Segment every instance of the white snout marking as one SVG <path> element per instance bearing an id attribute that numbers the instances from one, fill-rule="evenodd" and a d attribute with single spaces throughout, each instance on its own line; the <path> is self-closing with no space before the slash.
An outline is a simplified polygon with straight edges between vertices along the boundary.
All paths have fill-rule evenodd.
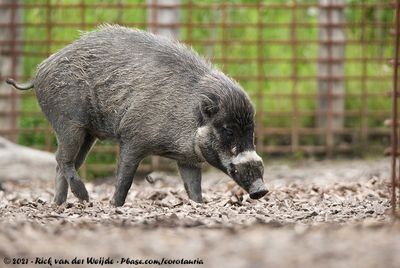
<path id="1" fill-rule="evenodd" d="M 240 153 L 235 157 L 232 160 L 232 164 L 237 165 L 246 163 L 251 162 L 262 162 L 262 158 L 253 150 L 254 151 L 245 151 Z"/>

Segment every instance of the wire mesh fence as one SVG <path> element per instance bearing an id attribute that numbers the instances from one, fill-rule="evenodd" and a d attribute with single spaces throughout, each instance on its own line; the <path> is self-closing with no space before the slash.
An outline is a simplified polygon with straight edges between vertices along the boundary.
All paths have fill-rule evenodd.
<path id="1" fill-rule="evenodd" d="M 399 144 L 398 140 L 399 132 L 398 108 L 399 88 L 398 83 L 399 78 L 400 52 L 400 1 L 398 0 L 396 2 L 395 29 L 394 30 L 395 35 L 395 39 L 394 44 L 395 44 L 394 57 L 392 62 L 394 67 L 393 76 L 392 101 L 392 114 L 391 119 L 388 120 L 389 124 L 391 127 L 391 146 L 387 148 L 386 153 L 391 155 L 391 199 L 392 211 L 395 216 L 396 213 L 399 206 L 400 209 L 399 197 L 400 199 L 400 178 L 398 174 L 400 174 L 400 167 L 398 159 L 399 153 Z"/>
<path id="2" fill-rule="evenodd" d="M 390 1 L 333 0 L 219 1 L 163 0 L 111 0 L 105 1 L 83 0 L 28 0 L 24 1 L 0 0 L 0 64 L 1 68 L 0 81 L 0 134 L 25 145 L 52 151 L 56 149 L 56 141 L 49 125 L 40 111 L 33 91 L 21 94 L 12 90 L 3 81 L 10 76 L 22 81 L 29 80 L 37 64 L 50 55 L 79 37 L 79 30 L 86 31 L 91 30 L 104 23 L 112 23 L 149 30 L 162 35 L 166 31 L 188 44 L 238 81 L 248 93 L 256 105 L 256 127 L 257 151 L 267 154 L 293 154 L 297 155 L 376 152 L 380 153 L 388 142 L 389 130 L 382 122 L 391 115 L 389 95 L 392 81 L 392 70 L 389 59 L 393 57 L 393 21 L 395 5 Z M 105 141 L 97 144 L 84 167 L 91 175 L 96 175 L 113 172 L 117 149 L 114 143 Z M 155 161 L 143 164 L 142 169 L 149 169 L 159 162 Z"/>

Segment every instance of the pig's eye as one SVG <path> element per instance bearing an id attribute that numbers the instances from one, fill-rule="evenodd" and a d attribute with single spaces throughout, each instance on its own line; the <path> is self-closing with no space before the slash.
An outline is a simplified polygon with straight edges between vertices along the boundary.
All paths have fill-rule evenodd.
<path id="1" fill-rule="evenodd" d="M 232 163 L 231 166 L 231 173 L 235 175 L 238 174 L 238 170 L 236 168 Z"/>
<path id="2" fill-rule="evenodd" d="M 225 127 L 223 127 L 223 132 L 226 137 L 229 138 L 233 137 L 233 130 L 229 128 Z"/>

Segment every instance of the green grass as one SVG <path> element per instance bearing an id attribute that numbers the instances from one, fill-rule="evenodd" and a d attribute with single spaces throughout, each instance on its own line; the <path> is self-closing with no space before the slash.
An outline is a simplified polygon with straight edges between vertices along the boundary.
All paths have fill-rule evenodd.
<path id="1" fill-rule="evenodd" d="M 278 76 L 289 77 L 296 70 L 299 77 L 316 75 L 318 64 L 301 62 L 295 65 L 289 60 L 294 56 L 302 58 L 318 58 L 318 44 L 298 44 L 294 49 L 289 45 L 269 44 L 260 48 L 254 45 L 231 44 L 225 47 L 220 44 L 210 46 L 194 43 L 193 47 L 201 54 L 212 59 L 225 58 L 256 58 L 260 56 L 266 58 L 276 57 L 289 59 L 284 62 L 265 62 L 260 69 L 256 62 L 225 64 L 215 62 L 218 66 L 231 76 Z M 382 40 L 384 44 L 360 46 L 348 43 L 345 48 L 345 57 L 350 58 L 365 56 L 371 58 L 382 57 L 391 59 L 393 52 L 389 27 L 371 27 L 372 23 L 390 23 L 393 18 L 393 10 L 353 9 L 347 8 L 344 17 L 349 24 L 364 21 L 367 26 L 363 29 L 355 27 L 346 30 L 346 39 L 351 40 Z M 241 84 L 254 100 L 258 107 L 262 107 L 266 114 L 262 122 L 265 127 L 275 127 L 290 128 L 292 124 L 291 113 L 295 103 L 289 98 L 265 97 L 262 101 L 255 97 L 259 88 L 266 97 L 276 93 L 291 93 L 294 86 L 293 81 L 289 79 L 278 81 L 266 79 L 262 81 L 240 80 Z M 259 34 L 266 40 L 291 40 L 291 29 L 278 27 L 268 27 L 260 30 L 255 27 L 228 28 L 224 30 L 220 27 L 210 28 L 194 27 L 192 33 L 191 40 L 222 39 L 224 35 L 229 40 L 256 40 Z M 292 22 L 292 10 L 284 9 L 273 10 L 267 8 L 260 12 L 254 8 L 227 10 L 227 23 L 268 23 L 272 22 L 285 23 Z M 122 13 L 117 9 L 86 8 L 84 15 L 86 24 L 117 23 L 141 23 L 146 21 L 146 9 L 124 9 Z M 362 111 L 366 107 L 371 114 L 367 121 L 368 128 L 382 127 L 383 119 L 381 115 L 374 115 L 374 112 L 386 111 L 390 110 L 390 98 L 382 97 L 369 97 L 366 101 L 359 98 L 345 98 L 345 108 L 349 111 Z M 59 27 L 53 26 L 50 31 L 44 27 L 25 27 L 24 32 L 24 40 L 63 40 L 67 43 L 79 37 L 79 30 L 91 30 L 91 27 Z M 391 76 L 392 68 L 384 62 L 369 61 L 364 71 L 361 62 L 345 62 L 345 76 Z M 306 10 L 300 9 L 296 13 L 298 22 L 313 23 L 315 27 L 309 28 L 301 27 L 297 29 L 297 40 L 318 40 L 318 16 L 314 8 Z M 28 113 L 20 118 L 20 124 L 22 128 L 44 127 L 49 126 L 43 116 L 30 116 L 29 112 L 40 111 L 34 96 L 26 96 L 22 97 L 22 111 Z M 391 87 L 391 79 L 368 80 L 364 89 L 361 80 L 357 81 L 351 80 L 345 81 L 346 93 L 359 93 L 364 90 L 370 93 L 387 92 Z M 25 145 L 39 147 L 47 145 L 53 149 L 57 141 L 46 132 L 36 133 L 27 132 L 19 134 L 19 142 Z M 51 21 L 57 23 L 81 23 L 82 11 L 78 8 L 59 9 L 51 8 Z M 221 23 L 222 15 L 218 10 L 199 9 L 193 10 L 191 19 L 193 23 Z M 31 23 L 46 23 L 47 9 L 35 8 L 23 11 L 23 21 Z M 62 48 L 65 44 L 33 45 L 28 43 L 23 47 L 24 51 L 37 52 L 50 54 Z M 23 74 L 27 76 L 33 75 L 35 68 L 45 57 L 25 56 L 23 62 Z M 317 81 L 299 79 L 295 88 L 298 93 L 317 93 Z M 92 153 L 88 160 L 89 163 L 114 163 L 116 154 L 105 153 Z M 316 103 L 314 99 L 299 98 L 295 104 L 300 111 L 311 112 L 316 109 Z M 272 135 L 265 140 L 266 145 L 279 145 L 290 144 L 290 137 L 279 135 Z M 345 118 L 345 127 L 361 129 L 362 119 L 359 115 Z M 297 124 L 300 127 L 314 127 L 316 118 L 312 115 L 299 117 Z M 300 138 L 302 144 L 309 145 L 317 143 L 317 136 L 305 136 Z M 81 0 L 52 0 L 51 4 L 79 4 Z M 181 39 L 186 41 L 189 37 L 188 28 L 181 27 Z M 104 3 L 119 3 L 113 0 L 105 1 L 85 0 L 85 4 Z M 186 9 L 181 11 L 181 22 L 188 22 L 189 15 Z M 289 112 L 288 116 L 268 116 L 268 112 Z M 373 1 L 353 0 L 346 3 L 374 3 L 383 1 Z M 267 4 L 276 3 L 292 3 L 287 0 L 277 0 L 273 1 L 263 1 Z M 228 2 L 241 3 L 255 3 L 249 0 L 237 0 Z M 27 0 L 23 3 L 45 3 L 47 1 Z M 144 0 L 131 0 L 122 2 L 137 3 L 144 3 Z M 314 3 L 318 1 L 297 0 L 298 3 Z M 223 2 L 207 0 L 200 3 Z M 183 4 L 188 1 L 181 0 Z"/>

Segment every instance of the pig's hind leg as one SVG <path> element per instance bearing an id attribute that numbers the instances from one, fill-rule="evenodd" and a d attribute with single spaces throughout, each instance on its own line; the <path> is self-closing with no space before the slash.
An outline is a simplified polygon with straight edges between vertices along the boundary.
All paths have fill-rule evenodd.
<path id="1" fill-rule="evenodd" d="M 84 200 L 88 201 L 89 199 L 88 193 L 77 172 L 77 164 L 81 164 L 83 160 L 78 163 L 76 161 L 82 147 L 85 143 L 86 132 L 82 128 L 74 126 L 64 126 L 62 130 L 56 129 L 58 144 L 58 149 L 56 154 L 56 158 L 58 165 L 57 169 L 58 169 L 56 180 L 56 190 L 55 201 L 58 205 L 66 200 L 67 185 L 66 182 L 68 182 L 72 192 L 76 197 L 82 201 Z"/>
<path id="2" fill-rule="evenodd" d="M 189 198 L 194 201 L 200 203 L 204 202 L 203 201 L 202 197 L 201 180 L 201 166 L 197 164 L 190 164 L 179 162 L 178 163 L 178 169 L 182 179 L 184 183 L 184 186 Z"/>
<path id="3" fill-rule="evenodd" d="M 66 201 L 68 192 L 68 183 L 66 179 L 62 173 L 58 165 L 57 167 L 56 178 L 55 182 L 56 186 L 54 201 L 57 205 L 60 205 Z M 85 159 L 87 154 L 96 140 L 96 138 L 89 134 L 86 134 L 84 141 L 80 148 L 79 152 L 75 160 L 75 170 L 79 170 Z"/>
<path id="4" fill-rule="evenodd" d="M 92 147 L 96 140 L 96 138 L 90 134 L 88 132 L 85 136 L 84 141 L 80 148 L 79 152 L 75 160 L 75 169 L 78 171 L 83 163 L 88 153 Z"/>
<path id="5" fill-rule="evenodd" d="M 58 205 L 60 205 L 66 201 L 68 193 L 68 183 L 67 181 L 61 172 L 61 171 L 58 164 L 56 170 L 55 187 L 55 191 L 54 202 Z"/>

